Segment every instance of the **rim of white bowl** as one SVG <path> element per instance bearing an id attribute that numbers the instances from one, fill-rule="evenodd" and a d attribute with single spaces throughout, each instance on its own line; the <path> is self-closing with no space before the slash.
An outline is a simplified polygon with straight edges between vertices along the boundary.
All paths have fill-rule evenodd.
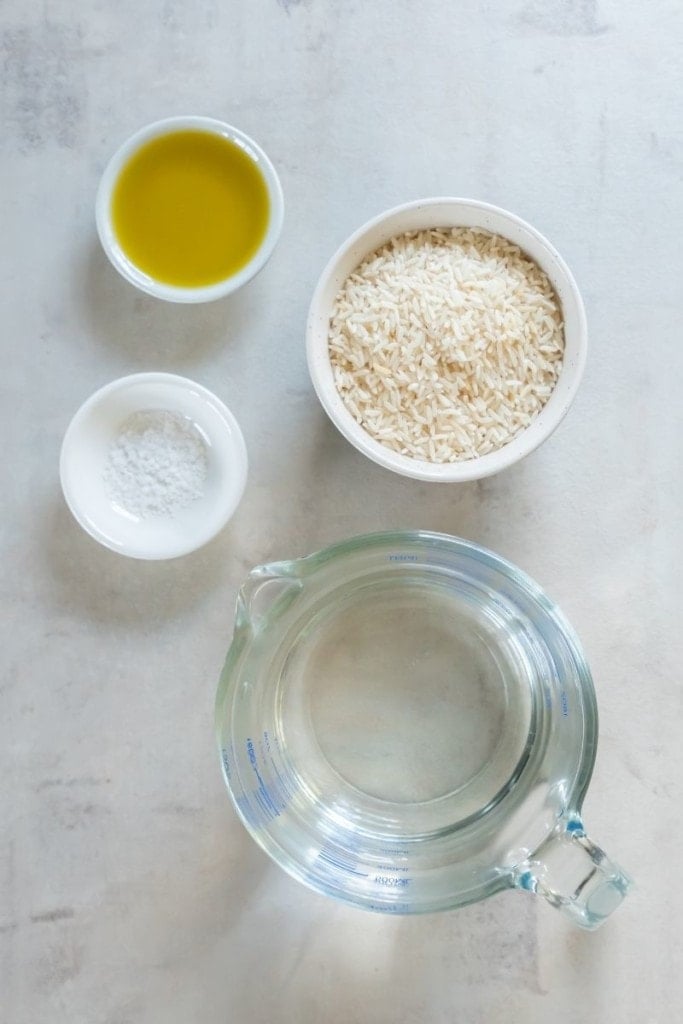
<path id="1" fill-rule="evenodd" d="M 87 534 L 108 549 L 124 556 L 147 561 L 168 560 L 189 554 L 203 547 L 217 536 L 233 516 L 243 497 L 248 475 L 248 455 L 243 433 L 233 413 L 212 391 L 189 378 L 165 372 L 142 372 L 118 378 L 93 392 L 76 411 L 65 432 L 60 451 L 59 468 L 60 482 L 65 501 L 74 518 Z M 79 443 L 79 434 L 88 418 L 114 394 L 138 385 L 170 385 L 201 397 L 222 421 L 229 435 L 231 456 L 229 466 L 235 480 L 230 501 L 226 501 L 220 515 L 204 521 L 204 528 L 187 535 L 186 539 L 146 554 L 140 547 L 127 546 L 124 542 L 116 543 L 85 511 L 79 499 L 77 488 L 72 485 L 73 471 L 69 465 L 70 460 L 77 459 L 76 449 Z M 228 467 L 228 460 L 224 460 L 223 467 Z"/>
<path id="2" fill-rule="evenodd" d="M 457 197 L 441 196 L 415 200 L 390 208 L 364 223 L 344 241 L 328 262 L 317 283 L 309 309 L 306 330 L 306 341 L 308 368 L 315 391 L 326 413 L 343 436 L 359 451 L 380 466 L 401 475 L 425 481 L 446 483 L 463 482 L 484 478 L 507 468 L 530 454 L 551 435 L 565 417 L 575 397 L 584 371 L 587 353 L 587 324 L 584 304 L 573 274 L 560 254 L 544 235 L 516 214 L 487 202 Z M 575 306 L 576 328 L 569 337 L 565 325 L 565 352 L 562 370 L 552 394 L 562 386 L 561 400 L 547 403 L 524 431 L 509 443 L 496 451 L 462 462 L 442 464 L 416 459 L 396 453 L 371 437 L 356 421 L 341 399 L 334 382 L 328 348 L 330 303 L 323 311 L 323 295 L 345 257 L 356 247 L 359 251 L 355 267 L 371 252 L 382 245 L 381 241 L 363 248 L 364 238 L 380 226 L 411 211 L 449 205 L 454 212 L 467 210 L 501 219 L 538 243 L 548 261 L 542 265 L 536 256 L 527 253 L 546 273 L 561 302 L 560 291 L 569 291 Z M 386 240 L 404 231 L 418 229 L 395 224 Z M 489 228 L 482 224 L 482 229 L 507 237 L 505 230 Z M 436 228 L 449 226 L 432 222 L 427 227 Z M 524 250 L 524 243 L 511 239 Z M 340 288 L 349 270 L 337 284 Z"/>
<path id="3" fill-rule="evenodd" d="M 178 115 L 153 122 L 141 128 L 127 139 L 116 151 L 109 161 L 101 178 L 96 199 L 96 227 L 103 249 L 115 269 L 129 282 L 145 293 L 166 301 L 178 303 L 198 303 L 214 301 L 230 294 L 252 279 L 264 266 L 270 257 L 280 237 L 284 219 L 284 198 L 280 180 L 273 164 L 261 146 L 244 132 L 221 120 L 197 115 Z M 260 169 L 268 192 L 270 208 L 268 226 L 263 241 L 252 258 L 239 272 L 212 285 L 190 288 L 176 286 L 157 281 L 135 265 L 124 252 L 117 239 L 111 217 L 111 200 L 115 185 L 123 168 L 134 153 L 150 140 L 176 131 L 193 129 L 209 132 L 228 139 L 241 147 Z"/>

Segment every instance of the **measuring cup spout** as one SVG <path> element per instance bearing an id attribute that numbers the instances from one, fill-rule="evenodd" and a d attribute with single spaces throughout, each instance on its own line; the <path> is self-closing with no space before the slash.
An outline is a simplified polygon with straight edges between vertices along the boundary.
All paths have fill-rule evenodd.
<path id="1" fill-rule="evenodd" d="M 597 929 L 621 903 L 632 885 L 632 880 L 586 835 L 581 819 L 574 816 L 564 820 L 535 855 L 518 866 L 514 874 L 514 883 L 518 888 L 540 894 L 554 907 L 561 911 L 581 928 L 592 930 Z"/>
<path id="2" fill-rule="evenodd" d="M 285 610 L 302 589 L 303 583 L 300 578 L 292 574 L 290 563 L 276 563 L 257 567 L 252 570 L 239 591 L 236 609 L 235 622 L 236 628 L 249 629 L 256 633 L 276 616 Z"/>

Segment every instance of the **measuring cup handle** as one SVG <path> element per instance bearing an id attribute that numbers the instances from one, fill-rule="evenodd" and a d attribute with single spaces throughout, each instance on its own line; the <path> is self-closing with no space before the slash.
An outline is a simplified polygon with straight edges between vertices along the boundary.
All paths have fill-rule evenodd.
<path id="1" fill-rule="evenodd" d="M 554 907 L 560 910 L 576 924 L 584 929 L 595 930 L 619 906 L 632 884 L 631 880 L 586 834 L 580 819 L 573 817 L 563 822 L 538 852 L 539 859 L 531 858 L 517 867 L 514 880 L 517 887 L 541 895 Z"/>

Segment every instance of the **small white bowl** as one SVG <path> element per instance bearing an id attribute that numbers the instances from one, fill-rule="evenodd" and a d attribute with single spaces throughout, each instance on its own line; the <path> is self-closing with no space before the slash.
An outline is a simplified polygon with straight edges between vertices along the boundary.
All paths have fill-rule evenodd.
<path id="1" fill-rule="evenodd" d="M 186 378 L 166 373 L 141 373 L 118 379 L 95 392 L 75 414 L 64 436 L 60 459 L 60 478 L 66 502 L 77 521 L 94 539 L 114 551 L 137 559 L 155 560 L 175 558 L 195 550 L 207 543 L 224 527 L 238 506 L 245 487 L 248 463 L 245 443 L 237 421 L 224 404 L 206 388 Z M 208 467 L 203 496 L 171 516 L 138 518 L 116 507 L 107 495 L 103 477 L 110 447 L 129 415 L 148 410 L 163 410 L 187 417 L 200 433 L 207 449 Z"/>
<path id="2" fill-rule="evenodd" d="M 307 356 L 310 375 L 319 400 L 332 421 L 349 442 L 374 462 L 401 475 L 435 482 L 459 482 L 483 478 L 506 468 L 525 457 L 547 439 L 565 416 L 576 394 L 584 369 L 587 346 L 587 330 L 584 306 L 575 281 L 567 265 L 549 241 L 531 226 L 512 213 L 483 202 L 448 197 L 420 200 L 391 209 L 363 225 L 339 248 L 322 273 L 311 303 L 307 325 Z M 523 432 L 502 448 L 476 458 L 456 463 L 438 464 L 416 459 L 396 453 L 371 437 L 356 421 L 345 405 L 335 386 L 328 350 L 329 323 L 333 303 L 346 278 L 367 256 L 395 236 L 409 231 L 451 227 L 476 227 L 503 236 L 519 246 L 545 271 L 560 301 L 564 323 L 565 349 L 561 374 L 546 405 Z"/>
<path id="3" fill-rule="evenodd" d="M 144 292 L 167 301 L 179 303 L 198 303 L 212 301 L 230 294 L 253 278 L 263 267 L 272 254 L 281 232 L 284 216 L 284 200 L 280 181 L 273 165 L 263 149 L 251 138 L 233 126 L 212 118 L 188 115 L 169 118 L 149 124 L 132 135 L 116 152 L 107 165 L 100 183 L 96 200 L 96 223 L 100 241 L 109 260 L 124 278 Z M 187 130 L 199 130 L 219 135 L 241 147 L 261 171 L 267 188 L 270 208 L 268 226 L 264 239 L 253 257 L 239 272 L 209 286 L 184 288 L 162 283 L 139 269 L 129 258 L 121 247 L 114 231 L 111 214 L 112 194 L 121 171 L 135 152 L 152 139 L 170 133 Z"/>

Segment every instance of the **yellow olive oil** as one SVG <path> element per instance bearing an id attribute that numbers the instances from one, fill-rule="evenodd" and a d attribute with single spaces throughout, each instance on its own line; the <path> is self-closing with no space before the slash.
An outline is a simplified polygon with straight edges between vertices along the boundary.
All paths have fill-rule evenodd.
<path id="1" fill-rule="evenodd" d="M 123 167 L 113 191 L 111 212 L 115 234 L 124 253 L 133 264 L 156 281 L 178 287 L 199 287 L 211 285 L 234 275 L 251 260 L 265 237 L 269 218 L 269 198 L 266 184 L 258 165 L 239 145 L 222 136 L 202 130 L 181 130 L 157 137 L 143 145 Z"/>

